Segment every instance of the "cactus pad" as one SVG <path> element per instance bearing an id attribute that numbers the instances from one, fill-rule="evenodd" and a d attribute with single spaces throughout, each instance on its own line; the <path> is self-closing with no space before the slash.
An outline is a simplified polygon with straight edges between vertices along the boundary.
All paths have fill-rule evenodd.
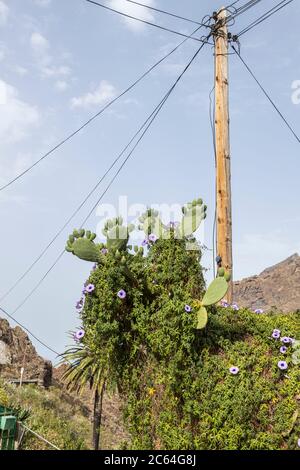
<path id="1" fill-rule="evenodd" d="M 196 327 L 198 330 L 203 329 L 206 327 L 208 320 L 208 316 L 207 311 L 205 307 L 201 307 L 197 312 L 197 327 Z"/>
<path id="2" fill-rule="evenodd" d="M 83 260 L 96 263 L 100 261 L 100 253 L 96 244 L 95 246 L 94 240 L 97 235 L 90 232 L 85 233 L 84 229 L 79 231 L 75 230 L 70 236 L 66 246 L 66 251 L 70 252 L 74 255 Z"/>
<path id="3" fill-rule="evenodd" d="M 188 204 L 182 208 L 183 215 L 182 220 L 178 229 L 180 237 L 184 237 L 191 236 L 195 232 L 196 232 L 199 227 L 201 223 L 206 217 L 206 211 L 207 207 L 203 203 L 202 199 L 198 199 Z"/>
<path id="4" fill-rule="evenodd" d="M 123 225 L 123 220 L 121 216 L 117 218 L 113 219 L 107 221 L 102 232 L 107 239 L 107 246 L 108 250 L 113 251 L 117 251 L 121 252 L 122 251 L 126 251 L 130 233 L 134 230 L 134 226 L 132 224 L 127 227 Z"/>
<path id="5" fill-rule="evenodd" d="M 224 277 L 217 277 L 209 286 L 206 292 L 202 301 L 202 305 L 205 306 L 209 306 L 217 303 L 226 295 L 229 286 L 228 283 Z"/>

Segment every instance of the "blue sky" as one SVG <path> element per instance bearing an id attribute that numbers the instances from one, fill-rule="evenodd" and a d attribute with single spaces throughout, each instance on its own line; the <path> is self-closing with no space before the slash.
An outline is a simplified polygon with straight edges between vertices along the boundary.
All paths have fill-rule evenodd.
<path id="1" fill-rule="evenodd" d="M 81 0 L 0 0 L 0 175 L 1 186 L 16 175 L 77 127 L 181 41 L 181 37 L 127 20 Z M 195 41 L 188 42 L 107 112 L 22 179 L 0 194 L 0 251 L 1 255 L 0 293 L 5 292 L 44 248 L 174 82 L 198 47 Z M 252 275 L 300 250 L 299 180 L 300 158 L 299 146 L 235 56 L 230 56 L 230 97 L 233 207 L 234 265 L 236 279 Z M 208 115 L 209 93 L 213 84 L 213 50 L 206 46 L 170 98 L 151 129 L 104 199 L 105 203 L 116 204 L 120 195 L 127 196 L 129 204 L 182 203 L 201 196 L 208 206 L 208 217 L 205 224 L 205 244 L 211 248 L 214 199 L 214 161 Z M 299 134 L 300 105 L 292 100 L 292 84 L 300 78 L 300 33 L 298 25 L 300 5 L 294 1 L 279 13 L 242 37 L 242 54 Z M 79 326 L 74 306 L 91 266 L 66 254 L 29 302 L 15 316 L 60 352 L 69 341 L 66 332 Z M 95 201 L 96 197 L 84 209 L 20 286 L 2 304 L 11 312 L 47 270 L 63 247 L 70 230 L 79 225 Z M 143 0 L 148 4 L 198 20 L 222 6 L 218 1 Z M 195 29 L 193 25 L 136 7 L 131 6 L 129 13 L 188 34 Z M 230 30 L 235 34 L 278 1 L 263 0 L 260 5 L 242 15 Z M 125 0 L 103 0 L 105 4 L 128 9 Z M 212 270 L 212 255 L 209 250 L 203 257 L 204 266 Z M 94 215 L 86 226 L 94 231 L 100 219 Z M 40 354 L 54 359 L 49 352 L 35 343 Z"/>

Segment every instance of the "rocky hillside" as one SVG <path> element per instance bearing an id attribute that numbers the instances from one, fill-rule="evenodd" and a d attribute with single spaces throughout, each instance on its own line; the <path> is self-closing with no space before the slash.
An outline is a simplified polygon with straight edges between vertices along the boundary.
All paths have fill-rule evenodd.
<path id="1" fill-rule="evenodd" d="M 33 380 L 47 388 L 51 385 L 52 379 L 52 366 L 51 362 L 45 360 L 38 355 L 27 334 L 19 327 L 11 328 L 7 320 L 0 318 L 0 377 L 9 380 L 19 380 L 20 378 L 21 368 L 24 367 L 23 381 Z"/>
<path id="2" fill-rule="evenodd" d="M 235 283 L 234 292 L 234 299 L 240 306 L 252 309 L 262 308 L 265 312 L 273 309 L 283 312 L 292 312 L 300 309 L 300 256 L 295 254 L 285 260 L 273 266 L 268 268 L 258 275 L 244 279 Z"/>
<path id="3" fill-rule="evenodd" d="M 92 411 L 92 398 L 88 390 L 83 395 L 79 397 L 66 391 L 61 379 L 62 368 L 52 368 L 51 362 L 45 360 L 38 355 L 27 334 L 19 327 L 11 328 L 7 320 L 0 318 L 0 381 L 16 383 L 20 378 L 21 367 L 24 367 L 23 383 L 29 383 L 33 381 L 38 386 L 48 388 L 52 385 L 50 392 L 44 392 L 36 386 L 36 392 L 30 387 L 22 392 L 18 388 L 17 390 L 25 405 L 30 403 L 34 397 L 37 404 L 42 401 L 42 395 L 45 399 L 44 407 L 48 407 L 47 400 L 52 403 L 51 407 L 54 414 L 53 420 L 59 419 L 58 416 L 62 416 L 61 427 L 64 419 L 68 420 L 70 409 L 74 411 L 74 419 L 82 420 L 86 419 L 82 436 L 78 432 L 77 441 L 81 438 L 86 441 L 86 422 L 90 422 Z M 103 403 L 103 423 L 102 446 L 106 448 L 118 448 L 128 437 L 124 430 L 123 425 L 121 403 L 117 396 L 111 397 L 106 394 Z M 33 406 L 33 420 L 36 419 L 41 430 L 39 420 L 40 410 L 37 406 Z M 59 440 L 57 445 L 63 445 Z M 56 422 L 55 427 L 59 426 Z M 43 429 L 45 435 L 46 430 Z"/>

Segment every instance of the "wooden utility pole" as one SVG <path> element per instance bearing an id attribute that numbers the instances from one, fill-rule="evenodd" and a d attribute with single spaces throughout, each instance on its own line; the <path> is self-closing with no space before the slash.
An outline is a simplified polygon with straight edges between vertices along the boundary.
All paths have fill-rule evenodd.
<path id="1" fill-rule="evenodd" d="M 228 71 L 228 31 L 226 22 L 227 12 L 223 7 L 216 16 L 216 31 L 214 39 L 215 45 L 215 125 L 216 147 L 216 186 L 217 208 L 217 254 L 222 260 L 219 264 L 232 274 L 233 269 L 232 252 L 232 217 L 231 194 L 231 173 L 230 150 L 229 127 L 229 94 Z M 233 283 L 230 281 L 230 286 L 227 296 L 227 301 L 231 304 L 233 296 Z"/>

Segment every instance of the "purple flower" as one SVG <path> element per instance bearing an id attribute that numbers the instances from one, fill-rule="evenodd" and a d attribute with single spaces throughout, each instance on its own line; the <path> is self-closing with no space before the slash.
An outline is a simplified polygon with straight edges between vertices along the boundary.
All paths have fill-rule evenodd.
<path id="1" fill-rule="evenodd" d="M 261 309 L 255 309 L 254 313 L 259 314 L 261 314 L 265 312 Z"/>
<path id="2" fill-rule="evenodd" d="M 291 339 L 288 337 L 282 337 L 281 340 L 284 344 L 290 344 L 291 343 Z"/>
<path id="3" fill-rule="evenodd" d="M 144 239 L 143 243 L 142 241 L 142 246 L 147 246 L 149 242 L 148 239 Z"/>
<path id="4" fill-rule="evenodd" d="M 278 364 L 278 368 L 281 370 L 286 370 L 288 368 L 288 364 L 284 361 L 279 361 Z"/>
<path id="5" fill-rule="evenodd" d="M 277 340 L 278 339 L 280 338 L 280 333 L 274 331 L 272 334 L 272 338 Z"/>
<path id="6" fill-rule="evenodd" d="M 274 329 L 272 334 L 272 338 L 277 339 L 281 338 L 280 337 L 280 333 L 281 334 L 280 330 L 276 329 Z"/>
<path id="7" fill-rule="evenodd" d="M 281 348 L 280 346 L 280 351 L 283 355 L 284 354 L 287 352 L 287 347 L 286 346 L 282 346 Z"/>
<path id="8" fill-rule="evenodd" d="M 297 442 L 298 447 L 300 447 L 300 437 Z"/>
<path id="9" fill-rule="evenodd" d="M 185 305 L 185 311 L 188 313 L 190 313 L 192 310 L 191 306 L 187 305 Z"/>
<path id="10" fill-rule="evenodd" d="M 91 293 L 95 290 L 95 286 L 92 284 L 88 284 L 85 289 L 85 292 L 90 293 Z"/>
<path id="11" fill-rule="evenodd" d="M 228 308 L 229 306 L 229 304 L 225 301 L 221 301 L 221 306 L 225 308 Z"/>
<path id="12" fill-rule="evenodd" d="M 125 290 L 120 290 L 117 294 L 117 296 L 121 299 L 125 299 L 127 294 L 126 294 Z"/>
<path id="13" fill-rule="evenodd" d="M 155 243 L 157 240 L 157 236 L 154 234 L 150 234 L 149 237 L 149 241 L 153 243 Z"/>
<path id="14" fill-rule="evenodd" d="M 229 370 L 232 375 L 237 375 L 239 372 L 239 368 L 235 366 L 234 366 L 229 369 Z"/>
<path id="15" fill-rule="evenodd" d="M 102 254 L 105 255 L 108 253 L 108 249 L 106 248 L 102 248 L 101 251 Z"/>
<path id="16" fill-rule="evenodd" d="M 238 311 L 239 311 L 239 306 L 236 304 L 232 304 L 231 306 L 233 310 Z"/>
<path id="17" fill-rule="evenodd" d="M 76 340 L 80 341 L 84 336 L 85 335 L 85 331 L 82 329 L 80 330 L 78 330 L 75 334 L 74 336 Z"/>

